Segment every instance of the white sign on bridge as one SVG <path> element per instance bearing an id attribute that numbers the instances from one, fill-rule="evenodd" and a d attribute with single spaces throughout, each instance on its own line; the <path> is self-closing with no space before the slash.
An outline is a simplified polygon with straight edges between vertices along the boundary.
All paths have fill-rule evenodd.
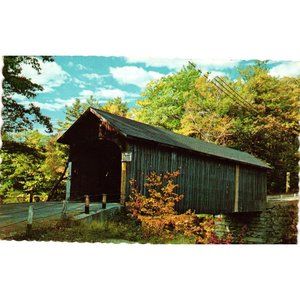
<path id="1" fill-rule="evenodd" d="M 131 162 L 132 160 L 132 152 L 122 152 L 122 162 Z"/>

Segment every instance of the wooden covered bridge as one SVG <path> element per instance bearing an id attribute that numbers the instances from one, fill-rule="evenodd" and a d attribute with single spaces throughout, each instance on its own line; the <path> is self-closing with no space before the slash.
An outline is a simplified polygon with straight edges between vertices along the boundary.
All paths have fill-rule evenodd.
<path id="1" fill-rule="evenodd" d="M 180 174 L 177 180 L 179 185 L 178 192 L 184 194 L 184 198 L 178 206 L 178 211 L 194 210 L 198 213 L 224 213 L 261 211 L 266 200 L 267 186 L 266 174 L 269 166 L 264 162 L 250 154 L 174 133 L 167 130 L 135 121 L 93 108 L 89 108 L 81 116 L 57 141 L 70 146 L 71 182 L 70 199 L 75 200 L 86 195 L 90 195 L 91 200 L 100 201 L 99 196 L 104 193 L 108 195 L 108 201 L 114 202 L 125 201 L 130 193 L 129 179 L 136 179 L 142 192 L 145 193 L 144 184 L 146 175 L 153 171 L 158 173 L 179 170 Z"/>

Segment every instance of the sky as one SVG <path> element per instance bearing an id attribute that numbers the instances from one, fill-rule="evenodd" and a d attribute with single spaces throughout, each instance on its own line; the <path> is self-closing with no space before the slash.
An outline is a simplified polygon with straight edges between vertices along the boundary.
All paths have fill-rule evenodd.
<path id="1" fill-rule="evenodd" d="M 65 107 L 73 104 L 76 98 L 84 102 L 86 98 L 92 95 L 103 104 L 110 99 L 117 97 L 121 97 L 131 107 L 135 105 L 147 83 L 173 73 L 181 69 L 183 65 L 187 64 L 190 59 L 167 59 L 136 57 L 115 57 L 93 56 L 54 56 L 54 62 L 41 62 L 42 69 L 40 75 L 28 65 L 23 66 L 23 75 L 32 79 L 32 81 L 42 85 L 45 89 L 37 95 L 34 99 L 28 99 L 19 95 L 15 95 L 15 99 L 20 103 L 27 105 L 32 102 L 41 108 L 42 113 L 50 117 L 54 125 L 60 120 L 64 120 Z M 254 60 L 211 60 L 191 59 L 201 70 L 211 72 L 210 76 L 227 76 L 233 79 L 237 77 L 237 69 L 254 63 Z M 271 61 L 268 63 L 270 70 L 270 74 L 281 77 L 286 76 L 300 76 L 300 62 L 284 61 Z"/>

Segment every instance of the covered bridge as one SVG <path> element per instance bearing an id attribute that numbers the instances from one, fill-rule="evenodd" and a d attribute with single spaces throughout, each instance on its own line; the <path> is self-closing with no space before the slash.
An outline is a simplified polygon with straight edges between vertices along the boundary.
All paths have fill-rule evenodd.
<path id="1" fill-rule="evenodd" d="M 138 122 L 97 109 L 89 108 L 81 116 L 57 141 L 70 146 L 71 180 L 70 200 L 76 200 L 86 195 L 90 195 L 91 200 L 100 201 L 101 194 L 106 193 L 109 201 L 115 202 L 127 200 L 130 190 L 129 179 L 136 179 L 142 192 L 145 193 L 144 184 L 146 175 L 153 171 L 160 173 L 179 170 L 180 174 L 177 180 L 179 185 L 178 192 L 184 194 L 184 198 L 178 206 L 179 211 L 190 209 L 194 210 L 198 213 L 223 213 L 261 211 L 266 200 L 266 191 L 267 183 L 266 174 L 269 167 L 266 163 L 248 153 L 217 145 L 174 133 L 164 129 Z"/>

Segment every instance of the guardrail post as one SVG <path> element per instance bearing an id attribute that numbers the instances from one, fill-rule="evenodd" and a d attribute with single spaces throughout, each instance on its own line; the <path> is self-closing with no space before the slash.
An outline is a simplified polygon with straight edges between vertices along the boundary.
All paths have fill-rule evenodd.
<path id="1" fill-rule="evenodd" d="M 286 175 L 286 193 L 288 193 L 290 189 L 290 172 L 287 172 Z"/>
<path id="2" fill-rule="evenodd" d="M 67 200 L 63 200 L 62 203 L 62 216 L 61 214 L 62 219 L 66 219 L 67 217 L 67 205 L 68 201 Z"/>
<path id="3" fill-rule="evenodd" d="M 85 195 L 85 213 L 88 214 L 89 214 L 89 210 L 90 202 L 89 195 Z"/>
<path id="4" fill-rule="evenodd" d="M 33 201 L 33 190 L 32 188 L 29 192 L 29 202 L 32 203 Z"/>
<path id="5" fill-rule="evenodd" d="M 106 209 L 107 195 L 108 194 L 103 194 L 102 197 L 102 209 Z"/>
<path id="6" fill-rule="evenodd" d="M 26 235 L 29 236 L 30 236 L 32 231 L 33 215 L 33 205 L 29 205 L 28 212 L 27 224 L 26 231 Z"/>

